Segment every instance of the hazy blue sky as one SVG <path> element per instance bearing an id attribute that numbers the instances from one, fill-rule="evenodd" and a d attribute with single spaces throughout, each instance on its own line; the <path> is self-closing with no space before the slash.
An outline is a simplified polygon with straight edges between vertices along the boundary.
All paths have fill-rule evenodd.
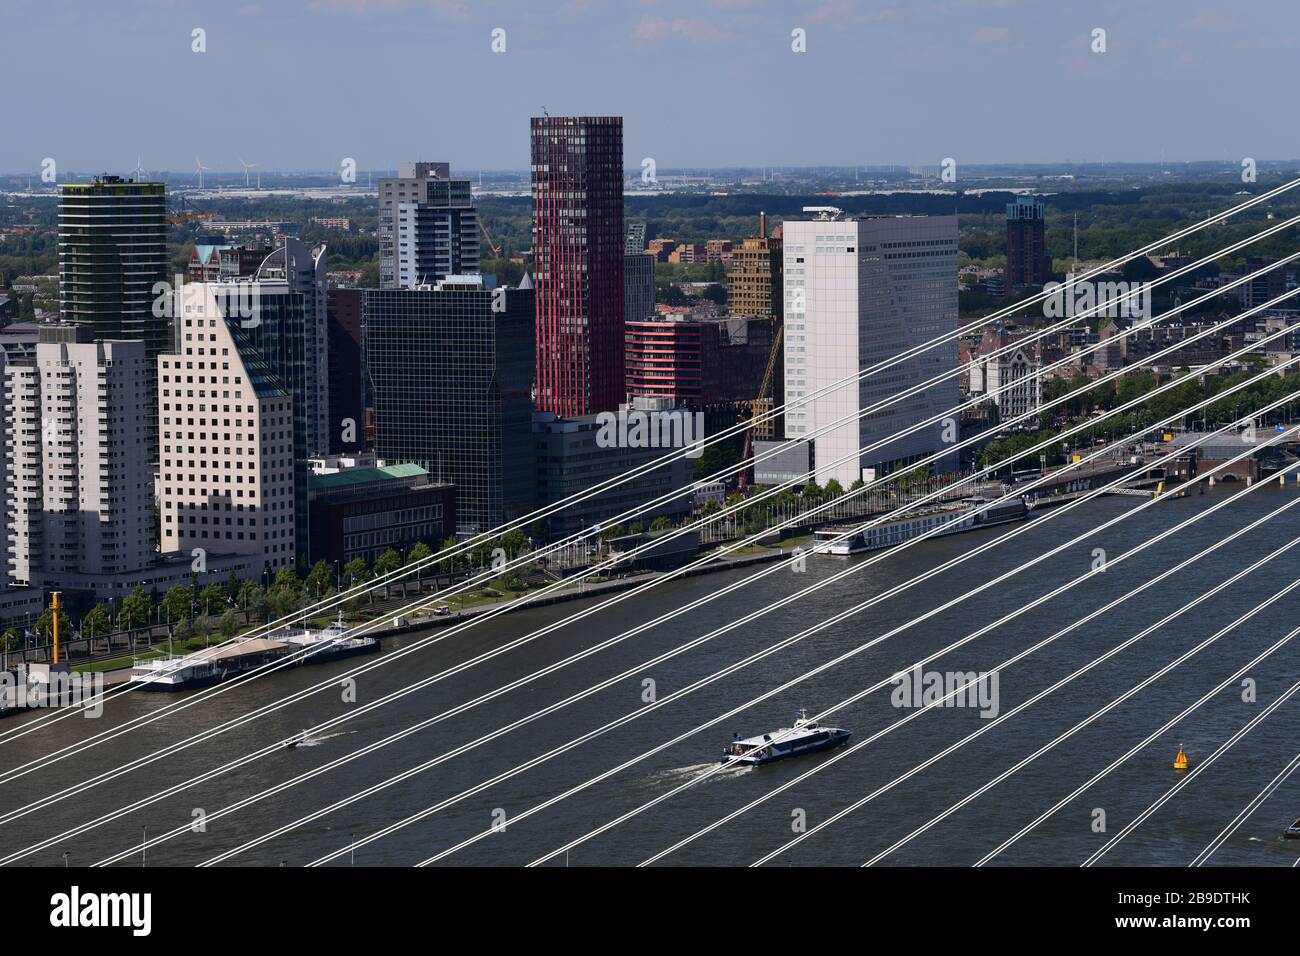
<path id="1" fill-rule="evenodd" d="M 446 159 L 459 168 L 522 168 L 527 165 L 528 117 L 541 112 L 624 115 L 627 165 L 653 156 L 660 169 L 681 166 L 912 163 L 1095 160 L 1220 159 L 1300 157 L 1292 107 L 1300 42 L 1300 4 L 1293 0 L 1095 0 L 355 0 L 0 0 L 5 102 L 0 171 L 37 170 L 43 157 L 55 157 L 61 170 L 127 170 L 141 153 L 146 169 L 192 169 L 196 153 L 213 169 L 237 170 L 240 156 L 267 169 L 336 169 L 342 157 L 355 157 L 361 169 L 390 167 L 404 158 Z M 190 52 L 193 28 L 206 30 L 207 53 Z M 791 30 L 806 30 L 807 53 L 791 52 Z M 1094 28 L 1106 29 L 1106 53 L 1089 50 Z M 506 53 L 491 52 L 491 30 L 506 30 Z"/>

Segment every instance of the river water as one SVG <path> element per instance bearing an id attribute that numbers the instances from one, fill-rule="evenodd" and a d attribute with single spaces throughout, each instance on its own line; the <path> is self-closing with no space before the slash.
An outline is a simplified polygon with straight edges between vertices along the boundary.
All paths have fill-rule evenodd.
<path id="1" fill-rule="evenodd" d="M 1203 495 L 1155 505 L 829 669 L 525 818 L 524 812 L 968 591 L 1109 519 L 1138 509 L 1138 498 L 1109 498 L 1018 525 L 931 541 L 878 557 L 812 557 L 803 573 L 782 569 L 673 620 L 236 813 L 212 820 L 220 808 L 526 675 L 648 619 L 758 573 L 761 568 L 676 581 L 620 603 L 324 733 L 37 852 L 24 864 L 90 864 L 170 829 L 207 820 L 148 850 L 148 864 L 197 864 L 630 668 L 634 676 L 232 858 L 226 865 L 303 865 L 629 713 L 642 716 L 355 851 L 356 865 L 409 865 L 483 832 L 490 835 L 442 860 L 441 865 L 525 864 L 690 780 L 694 785 L 555 858 L 549 865 L 635 864 L 828 759 L 822 754 L 704 777 L 734 732 L 750 735 L 789 725 L 796 707 L 820 712 L 1087 571 L 1101 548 L 1110 560 L 1243 487 L 1227 485 Z M 776 858 L 771 865 L 856 865 L 884 849 L 1257 604 L 1300 574 L 1300 546 Z M 9 854 L 352 709 L 337 687 L 61 801 L 50 795 L 257 707 L 415 643 L 415 634 L 386 643 L 385 655 L 299 668 L 242 686 L 1 786 L 4 811 L 40 802 L 39 810 L 0 827 Z M 1299 620 L 1295 595 L 1284 598 L 885 859 L 892 865 L 970 865 L 1284 635 Z M 1076 865 L 1179 779 L 1171 764 L 1181 742 L 1195 764 L 1300 677 L 1299 637 L 1250 672 L 1257 695 L 1247 702 L 1239 685 L 1221 692 L 994 859 L 996 865 Z M 976 708 L 928 711 L 673 854 L 659 865 L 745 865 L 785 844 L 801 819 L 810 827 L 988 723 Z M 1296 754 L 1300 717 L 1300 697 L 1291 699 L 1113 850 L 1105 864 L 1186 864 Z M 1298 507 L 1004 670 L 997 684 L 997 706 L 1005 712 L 1299 534 Z M 1299 494 L 1291 485 L 1262 487 L 1195 525 L 926 665 L 939 672 L 983 672 Z M 516 613 L 468 629 L 358 678 L 357 699 L 363 704 L 592 605 L 587 601 Z M 133 692 L 109 704 L 98 721 L 75 717 L 0 744 L 0 766 L 10 768 L 188 697 Z M 1215 864 L 1290 865 L 1297 853 L 1279 834 L 1300 812 L 1299 774 L 1279 790 L 1213 858 Z M 680 699 L 649 711 L 647 679 L 657 700 L 983 543 L 1024 528 L 1022 534 Z M 826 719 L 861 740 L 913 713 L 893 705 L 890 685 Z M 862 570 L 665 662 L 642 668 L 643 662 L 853 565 Z M 33 718 L 26 714 L 0 723 L 6 735 Z"/>

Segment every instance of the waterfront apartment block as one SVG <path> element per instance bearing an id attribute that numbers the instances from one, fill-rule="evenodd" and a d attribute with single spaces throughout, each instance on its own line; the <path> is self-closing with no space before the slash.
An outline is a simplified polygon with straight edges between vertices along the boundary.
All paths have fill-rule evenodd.
<path id="1" fill-rule="evenodd" d="M 9 579 L 17 585 L 56 586 L 68 575 L 86 574 L 109 575 L 140 571 L 153 561 L 155 549 L 152 513 L 152 473 L 145 449 L 146 426 L 139 411 L 147 406 L 151 380 L 143 342 L 94 339 L 89 325 L 42 326 L 33 359 L 19 359 L 5 366 L 5 475 Z"/>
<path id="2" fill-rule="evenodd" d="M 886 473 L 944 448 L 943 425 L 934 424 L 863 453 L 861 449 L 959 403 L 956 376 L 864 416 L 861 411 L 955 368 L 957 363 L 957 220 L 956 216 L 906 216 L 853 219 L 830 207 L 808 207 L 803 218 L 784 222 L 785 366 L 785 403 L 809 397 L 806 404 L 785 413 L 785 438 L 798 440 L 826 427 L 814 440 L 813 454 L 818 482 L 836 478 L 845 488 L 858 479 Z M 945 336 L 947 342 L 863 379 L 858 374 L 917 345 Z"/>

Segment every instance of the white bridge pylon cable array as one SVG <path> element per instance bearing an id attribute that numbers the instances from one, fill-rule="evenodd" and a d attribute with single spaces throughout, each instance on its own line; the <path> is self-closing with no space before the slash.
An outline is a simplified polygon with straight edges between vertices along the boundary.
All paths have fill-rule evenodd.
<path id="1" fill-rule="evenodd" d="M 1273 795 L 1300 766 L 1300 753 L 1298 753 L 1287 764 L 1236 816 L 1188 865 L 1193 868 L 1205 865 L 1217 850 L 1240 829 L 1259 807 Z"/>
<path id="2" fill-rule="evenodd" d="M 836 812 L 810 830 L 760 858 L 753 865 L 762 865 L 787 852 L 807 837 L 832 825 L 935 763 L 1008 720 L 1068 683 L 1180 617 L 1300 544 L 1297 537 L 1243 570 L 1234 574 L 1191 602 L 1175 610 L 1094 660 L 975 731 L 860 799 Z M 1248 619 L 1291 592 L 1285 589 L 1206 641 L 1201 643 L 1131 689 L 1121 698 L 1093 714 L 1028 757 L 998 779 L 1003 780 L 1107 713 L 1213 643 Z M 865 862 L 862 866 L 872 866 L 907 845 L 987 791 L 983 788 L 958 802 Z"/>
<path id="3" fill-rule="evenodd" d="M 208 814 L 207 820 L 215 820 L 228 813 L 245 807 L 351 761 L 427 727 L 460 713 L 540 676 L 553 671 L 564 664 L 589 655 L 610 644 L 606 642 L 573 656 L 566 661 L 559 662 L 498 689 L 372 743 L 350 754 L 343 756 L 254 795 L 242 799 L 234 804 Z M 484 743 L 565 706 L 615 684 L 620 680 L 634 675 L 711 639 L 725 628 L 689 642 L 601 682 L 562 701 L 513 722 L 509 725 L 459 748 L 449 754 L 404 772 L 399 777 L 403 779 Z M 151 846 L 188 832 L 189 827 L 179 827 L 175 830 L 157 835 L 149 841 Z M 318 733 L 338 724 L 329 722 L 310 729 L 309 733 Z M 392 785 L 398 779 L 389 779 L 366 793 Z M 176 787 L 155 796 L 157 800 L 177 792 Z M 1227 500 L 1208 510 L 1199 517 L 1203 517 L 1227 504 Z M 219 769 L 224 772 L 240 765 L 241 761 Z M 111 857 L 102 862 L 108 863 L 115 862 L 117 858 Z M 883 559 L 883 554 L 872 561 Z M 611 640 L 622 640 L 625 635 Z M 335 805 L 326 810 L 338 809 Z M 99 822 L 107 822 L 102 818 Z"/>
<path id="4" fill-rule="evenodd" d="M 1157 729 L 1069 794 L 976 862 L 975 866 L 982 867 L 1003 853 L 1031 831 L 1142 750 L 1168 732 L 1192 713 L 1247 675 L 1260 663 L 1289 642 L 1300 632 L 1300 627 L 1290 631 L 1282 638 Z M 1299 579 L 1283 590 L 1289 590 L 1300 586 Z M 996 780 L 985 786 L 996 785 Z"/>
<path id="5" fill-rule="evenodd" d="M 248 759 L 253 759 L 257 757 L 261 756 L 267 753 L 273 752 L 278 749 L 284 743 L 282 742 L 263 749 L 263 751 L 252 754 L 247 758 L 243 758 L 239 761 L 237 761 L 233 764 L 229 764 L 222 768 L 218 768 L 217 770 L 211 771 L 204 775 L 200 778 L 196 778 L 195 782 L 201 782 L 202 779 L 207 779 L 216 774 L 222 773 L 239 765 L 244 762 Z M 467 705 L 461 705 L 461 707 L 457 708 L 452 711 L 450 711 L 429 720 L 421 723 L 412 728 L 410 728 L 406 731 L 401 731 L 394 735 L 390 738 L 384 741 L 379 742 L 379 745 L 383 745 L 384 743 L 391 742 L 392 739 L 397 739 L 401 737 L 406 735 L 408 732 L 412 732 L 439 720 L 444 719 L 445 717 L 464 709 L 467 709 L 468 706 L 472 706 L 479 701 L 474 701 Z M 371 704 L 366 705 L 351 714 L 346 714 L 339 717 L 333 719 L 317 726 L 318 727 L 313 728 L 312 732 L 318 732 L 322 730 L 327 729 L 349 719 L 353 716 L 358 716 L 362 712 L 367 709 L 372 707 L 381 705 L 387 701 L 381 699 L 380 701 L 376 701 Z M 665 618 L 662 618 L 655 622 L 652 622 L 652 624 L 658 623 L 665 619 L 690 608 L 689 607 L 692 605 L 688 605 L 687 608 L 682 608 L 670 615 L 665 616 Z M 845 574 L 850 573 L 854 570 L 861 570 L 865 565 L 860 565 L 855 568 L 845 572 L 842 572 L 834 578 L 837 579 Z M 745 580 L 729 587 L 733 588 L 738 587 L 749 581 L 753 581 L 753 578 L 747 578 Z M 1232 388 L 1231 390 L 1238 390 L 1246 386 L 1251 383 L 1243 382 Z M 778 605 L 774 605 L 773 607 L 779 606 L 783 603 L 787 603 L 792 600 L 802 595 L 795 595 L 794 597 L 788 598 L 783 602 L 779 602 Z M 819 584 L 808 590 L 814 590 L 818 587 L 827 585 L 832 582 L 828 580 Z M 873 559 L 870 563 L 874 563 L 875 561 L 882 560 L 888 556 L 882 554 Z M 1028 485 L 1024 486 L 1021 490 L 1025 490 L 1032 487 L 1041 482 L 1041 480 L 1038 482 L 1033 482 Z M 171 792 L 176 792 L 174 791 L 178 788 L 174 788 L 170 791 L 162 793 L 164 794 L 158 794 L 156 798 L 160 798 L 166 795 Z M 1096 452 L 1089 455 L 1088 460 L 1099 456 L 1103 452 Z M 961 560 L 966 560 L 975 555 L 969 555 L 964 558 L 960 559 L 954 563 L 960 563 Z M 713 599 L 712 595 L 710 598 L 701 599 L 700 601 L 696 602 L 697 604 L 709 600 Z M 769 607 L 757 613 L 760 614 L 765 613 L 773 608 Z M 1155 394 L 1158 389 L 1150 393 L 1143 398 L 1148 398 Z M 418 685 L 413 685 L 417 687 L 421 686 L 427 683 L 430 679 L 425 679 L 427 680 L 422 682 Z M 1175 383 L 1166 383 L 1166 385 L 1160 388 L 1172 387 Z M 190 785 L 189 783 L 180 785 L 180 788 Z M 1222 397 L 1222 395 L 1218 395 L 1220 396 L 1216 396 L 1215 400 Z M 715 632 L 714 635 L 709 635 L 709 637 L 714 636 L 720 632 Z M 516 684 L 511 686 L 518 686 L 518 684 L 522 682 L 516 682 Z M 944 570 L 942 569 L 938 569 L 933 573 L 938 573 L 938 570 Z M 495 696 L 495 692 L 492 694 L 486 696 Z M 734 624 L 730 627 L 738 626 L 738 624 Z M 400 691 L 396 693 L 405 693 L 405 691 Z M 1086 424 L 1079 427 L 1088 427 Z M 922 537 L 929 537 L 929 534 L 928 534 Z M 769 572 L 774 570 L 776 569 L 769 569 Z M 159 839 L 164 839 L 169 837 L 163 837 Z M 1118 410 L 1117 410 L 1111 414 L 1115 414 Z M 151 798 L 151 801 L 145 801 L 150 802 L 155 798 Z M 1095 424 L 1095 420 L 1094 422 L 1088 424 Z M 983 547 L 991 546 L 992 545 L 987 545 Z M 723 630 L 730 629 L 728 628 L 724 628 Z M 340 758 L 345 760 L 348 758 Z M 1061 436 L 1055 436 L 1058 438 Z M 451 673 L 449 672 L 443 672 L 446 673 Z M 1227 361 L 1228 359 L 1223 360 Z M 480 698 L 481 701 L 483 698 Z M 1052 440 L 1056 440 L 1055 438 Z M 390 697 L 394 695 L 390 695 Z"/>
<path id="6" fill-rule="evenodd" d="M 1083 867 L 1092 867 L 1158 810 L 1166 804 L 1203 771 L 1207 769 L 1300 690 L 1300 681 L 1297 681 L 1214 750 L 1212 754 L 1195 766 L 1162 795 L 1084 861 Z"/>
<path id="7" fill-rule="evenodd" d="M 972 596 L 998 584 L 1001 580 L 1014 575 L 1028 566 L 1037 563 L 1122 520 L 1126 517 L 1153 503 L 1148 501 L 1129 512 L 1060 546 L 991 582 L 976 588 L 938 608 L 936 608 L 889 632 L 805 673 L 799 677 L 740 706 L 735 708 L 720 716 L 696 727 L 652 749 L 554 797 L 519 814 L 513 815 L 512 822 L 517 822 L 592 786 L 645 759 L 697 733 L 732 717 L 746 709 L 771 697 L 808 678 L 837 665 L 898 632 L 950 608 Z M 840 613 L 801 633 L 779 644 L 713 676 L 705 679 L 685 689 L 646 707 L 641 712 L 647 711 L 666 701 L 687 691 L 695 689 L 705 683 L 710 682 L 765 656 L 849 617 L 861 610 L 867 604 L 874 603 L 875 599 Z M 1111 485 L 1101 487 L 1045 516 L 1042 521 L 1052 520 L 1057 515 L 1064 513 L 1109 490 Z M 989 546 L 1001 543 L 1023 532 L 1024 528 L 1012 531 L 986 546 L 981 547 L 934 570 L 934 574 L 963 561 L 976 556 Z M 425 861 L 425 865 L 434 862 L 490 835 L 493 831 L 487 830 Z M 440 806 L 454 802 L 473 792 L 499 782 L 499 778 L 488 782 L 473 791 L 467 791 L 456 797 L 444 802 Z M 668 794 L 658 800 L 652 802 L 625 816 L 613 824 L 607 825 L 606 829 L 666 798 L 673 794 Z M 688 786 L 711 775 L 725 765 L 720 766 L 696 779 L 691 783 L 678 788 L 673 793 L 678 792 Z M 556 751 L 554 751 L 518 768 L 524 769 L 553 755 Z M 564 852 L 580 841 L 561 848 L 539 862 Z M 932 575 L 926 574 L 908 582 L 904 587 L 917 583 Z M 381 835 L 397 827 L 393 825 L 375 835 Z M 436 808 L 428 808 L 422 815 L 436 812 Z M 1207 440 L 1213 433 L 1208 433 L 1197 441 Z M 576 745 L 586 738 L 578 738 L 571 744 Z M 332 856 L 342 855 L 347 850 L 341 850 Z M 1111 484 L 1118 486 L 1120 480 Z M 887 597 L 891 594 L 887 592 L 882 597 Z M 321 858 L 320 863 L 330 858 Z M 582 839 L 590 838 L 594 833 Z"/>
<path id="8" fill-rule="evenodd" d="M 256 670 L 250 674 L 221 686 L 200 693 L 182 703 L 172 704 L 156 712 L 136 718 L 126 724 L 112 730 L 103 732 L 77 744 L 71 745 L 42 758 L 0 774 L 0 783 L 31 772 L 38 766 L 44 766 L 54 760 L 62 759 L 72 753 L 79 752 L 106 739 L 122 735 L 137 725 L 153 722 L 166 716 L 175 711 L 187 709 L 211 697 L 239 686 L 244 680 L 252 680 L 257 674 Z M 469 627 L 508 612 L 508 608 L 500 608 L 486 613 L 475 619 L 456 626 L 442 634 L 425 638 L 371 663 L 357 667 L 334 679 L 322 682 L 297 693 L 275 704 L 265 705 L 245 717 L 253 716 L 278 709 L 306 696 L 334 687 L 338 679 L 355 676 L 367 672 L 431 644 L 453 637 L 463 628 Z M 502 653 L 521 643 L 594 613 L 636 596 L 646 589 L 656 586 L 710 562 L 714 556 L 706 556 L 677 570 L 617 596 L 597 606 L 589 608 L 528 637 L 519 639 L 493 651 L 490 656 Z M 724 552 L 738 549 L 754 542 L 764 535 L 816 514 L 836 507 L 838 502 L 846 500 L 856 494 L 863 494 L 875 487 L 889 482 L 894 476 L 887 476 L 869 483 L 862 488 L 819 506 L 803 514 L 721 549 Z M 1050 446 L 1060 439 L 1078 431 L 1091 427 L 1110 415 L 1117 414 L 1177 385 L 1174 380 L 1163 384 L 1140 398 L 1114 409 L 1101 419 L 1082 424 L 1016 455 L 1018 456 Z M 980 472 L 976 472 L 945 488 L 908 503 L 907 507 L 914 508 L 918 505 L 947 494 L 955 485 L 974 480 L 981 475 L 995 471 L 999 465 L 992 465 Z M 1242 318 L 1271 307 L 1296 294 L 1299 290 L 1292 290 L 1236 317 L 1232 320 L 1221 323 L 1214 328 L 1225 327 Z M 1117 370 L 1074 391 L 1048 404 L 1044 407 L 1067 400 L 1074 395 L 1121 375 L 1124 370 Z M 1214 329 L 1207 329 L 1193 337 L 1147 358 L 1146 361 L 1153 361 L 1202 336 L 1210 334 Z M 873 520 L 860 528 L 848 531 L 835 540 L 841 540 L 871 525 L 885 521 L 906 509 L 901 507 L 894 512 Z M 963 447 L 976 439 L 970 438 L 923 460 L 926 462 L 940 458 L 955 449 Z M 1274 333 L 1257 343 L 1251 343 L 1253 348 L 1289 333 L 1287 328 Z M 1207 369 L 1213 369 L 1248 350 L 1239 350 L 1239 352 L 1210 364 Z M 1035 411 L 1010 420 L 1009 424 L 1031 417 L 1039 412 Z M 407 689 L 412 691 L 444 675 L 440 675 Z M 230 728 L 224 725 L 207 733 L 214 734 Z M 0 817 L 0 823 L 6 822 L 13 817 Z M 747 500 L 746 505 L 752 504 L 758 498 Z M 191 738 L 190 743 L 198 742 L 196 738 Z M 1005 496 L 1002 500 L 1008 500 L 1011 496 Z M 1299 254 L 1294 254 L 1291 258 L 1296 258 Z M 1035 487 L 1036 483 L 1025 488 Z M 537 594 L 545 593 L 546 589 Z"/>
<path id="9" fill-rule="evenodd" d="M 1248 524 L 1066 626 L 991 669 L 989 673 L 999 672 L 1098 618 L 1267 523 L 1300 503 L 1300 497 L 1294 499 Z M 834 765 L 875 740 L 966 691 L 976 682 L 964 683 L 937 701 L 916 710 L 873 735 L 846 748 L 805 772 L 757 798 L 641 862 L 640 866 L 651 865 Z M 1300 543 L 1297 538 L 1198 597 L 1175 612 L 1109 651 L 996 719 L 995 723 L 1010 717 L 1054 692 L 1176 618 L 1190 611 L 1232 584 Z M 1233 496 L 1197 513 L 1135 548 L 1107 562 L 1108 568 L 1208 517 L 1224 507 L 1237 503 L 1239 496 Z M 875 791 L 864 802 L 868 802 L 931 765 L 972 739 L 972 735 Z M 1034 602 L 1034 606 L 1091 576 L 1083 575 Z M 1252 494 L 1265 485 L 1261 483 L 1246 488 L 1240 495 Z M 984 725 L 980 733 L 993 728 L 993 723 Z M 978 636 L 977 632 L 958 644 Z M 999 626 L 1000 620 L 987 629 Z"/>
<path id="10" fill-rule="evenodd" d="M 463 542 L 448 554 L 439 554 L 404 567 L 251 630 L 242 635 L 219 643 L 214 649 L 249 639 L 333 609 L 356 597 L 419 573 L 427 566 L 467 552 L 513 529 L 519 528 L 667 464 L 688 453 L 690 449 L 682 449 L 543 508 Z M 1045 290 L 949 333 L 933 339 L 792 402 L 777 406 L 753 420 L 737 424 L 700 443 L 701 448 L 726 439 L 759 421 L 770 420 L 790 408 L 797 408 L 827 392 L 864 380 L 872 375 L 1032 304 L 1046 300 L 1053 294 Z M 1297 179 L 1269 191 L 1076 277 L 1074 284 L 1086 281 L 1110 269 L 1226 219 L 1300 185 Z M 707 483 L 725 477 L 777 452 L 774 448 L 770 453 L 753 457 L 692 484 L 595 526 L 595 532 L 693 491 Z M 49 723 L 66 718 L 69 713 L 48 714 L 29 722 L 18 731 L 0 732 L 0 744 L 16 736 L 24 736 Z M 434 593 L 411 607 L 439 599 L 441 595 L 458 593 L 499 575 L 503 569 L 492 568 L 463 583 L 460 588 Z M 589 537 L 592 531 L 573 535 L 524 558 L 512 560 L 505 569 L 519 566 L 541 554 L 556 551 Z M 1289 226 L 1296 220 L 1289 220 L 1228 248 L 1232 251 Z M 1131 298 L 1134 293 L 1130 292 L 1073 316 L 1075 321 L 1102 310 L 1108 305 Z M 1204 265 L 1203 261 L 1179 269 L 1152 284 L 1168 281 L 1187 270 Z M 136 689 L 129 684 L 105 698 L 113 699 Z M 309 650 L 296 652 L 291 656 L 300 659 L 313 653 Z M 995 356 L 1008 351 L 1012 346 L 997 349 Z M 1221 250 L 1209 260 L 1227 253 Z M 823 428 L 837 427 L 838 421 Z"/>
<path id="11" fill-rule="evenodd" d="M 874 641 L 855 648 L 756 698 L 671 740 L 620 766 L 573 788 L 561 795 L 514 816 L 510 822 L 517 823 L 521 819 L 603 779 L 641 759 L 681 741 L 704 729 L 716 725 L 753 705 L 784 691 L 807 678 L 837 665 L 872 645 Z M 528 866 L 538 866 L 611 829 L 653 807 L 735 765 L 739 758 L 729 756 L 727 760 L 608 822 L 569 842 L 532 862 Z M 921 615 L 882 636 L 887 637 L 936 615 L 968 597 L 1014 576 L 1029 567 L 1119 522 L 1159 500 L 1154 498 L 1144 502 L 1136 508 L 1089 531 L 984 585 L 978 587 L 957 599 Z M 490 829 L 426 860 L 425 864 L 434 862 L 492 834 Z M 867 691 L 850 699 L 850 703 L 870 692 L 886 686 L 892 681 L 888 678 L 879 682 Z M 812 719 L 818 721 L 837 711 L 840 704 L 817 713 Z M 1208 476 L 1208 472 L 1180 485 L 1180 490 L 1196 483 Z M 1104 492 L 1103 487 L 1070 504 L 1066 508 Z M 789 731 L 772 735 L 771 743 L 778 743 L 789 735 Z M 919 663 L 924 664 L 938 655 L 933 655 Z M 838 615 L 823 623 L 831 623 L 837 620 Z M 852 608 L 846 614 L 856 613 L 857 608 Z M 938 653 L 948 653 L 950 647 Z M 1178 493 L 1176 489 L 1167 494 Z M 1232 460 L 1240 460 L 1244 455 Z M 1214 469 L 1225 467 L 1227 463 Z"/>

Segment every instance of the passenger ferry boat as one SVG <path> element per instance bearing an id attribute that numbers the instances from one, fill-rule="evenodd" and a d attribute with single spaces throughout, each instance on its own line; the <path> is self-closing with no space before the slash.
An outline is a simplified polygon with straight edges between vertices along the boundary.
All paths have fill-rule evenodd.
<path id="1" fill-rule="evenodd" d="M 378 639 L 348 635 L 350 628 L 344 623 L 341 610 L 337 621 L 322 630 L 305 629 L 293 632 L 283 632 L 271 635 L 273 639 L 287 643 L 291 652 L 301 654 L 301 663 L 310 664 L 376 652 L 381 648 Z"/>
<path id="2" fill-rule="evenodd" d="M 850 731 L 839 728 L 827 727 L 806 718 L 806 711 L 802 708 L 797 711 L 797 718 L 793 728 L 782 728 L 768 734 L 747 738 L 736 737 L 724 751 L 721 759 L 722 763 L 733 762 L 737 764 L 759 765 L 786 758 L 824 750 L 844 745 L 851 735 Z"/>
<path id="3" fill-rule="evenodd" d="M 987 506 L 980 502 L 968 502 L 929 510 L 857 530 L 853 534 L 845 536 L 846 528 L 825 528 L 815 531 L 813 549 L 817 553 L 844 556 L 893 547 L 930 532 L 933 538 L 1025 519 L 1029 511 L 1023 498 Z"/>
<path id="4" fill-rule="evenodd" d="M 137 690 L 158 691 L 178 691 L 209 686 L 222 680 L 226 670 L 217 662 L 210 659 L 193 655 L 134 660 L 129 681 Z"/>

